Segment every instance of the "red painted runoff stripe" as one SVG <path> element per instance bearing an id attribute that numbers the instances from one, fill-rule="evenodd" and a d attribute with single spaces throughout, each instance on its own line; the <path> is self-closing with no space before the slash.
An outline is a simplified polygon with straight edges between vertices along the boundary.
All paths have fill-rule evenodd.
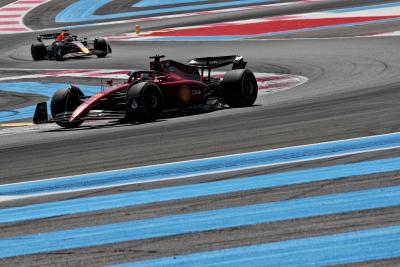
<path id="1" fill-rule="evenodd" d="M 19 21 L 0 21 L 0 25 L 18 25 L 19 23 Z"/>
<path id="2" fill-rule="evenodd" d="M 0 34 L 4 34 L 17 33 L 31 31 L 28 27 L 25 26 L 23 22 L 23 17 L 30 11 L 36 7 L 51 0 L 20 0 L 8 4 L 7 6 L 0 7 Z"/>
<path id="3" fill-rule="evenodd" d="M 17 31 L 24 32 L 26 31 L 26 28 L 0 28 L 0 33 L 1 31 L 5 32 L 10 31 L 8 32 L 13 32 Z"/>
<path id="4" fill-rule="evenodd" d="M 26 6 L 22 7 L 5 7 L 0 9 L 0 11 L 25 11 L 30 9 L 33 8 L 29 6 Z"/>
<path id="5" fill-rule="evenodd" d="M 52 72 L 44 73 L 44 75 L 51 75 L 56 77 L 60 75 L 74 74 L 79 73 L 92 72 L 97 70 L 81 70 L 77 69 L 79 70 L 65 70 L 58 72 Z M 83 73 L 82 77 L 85 77 Z"/>
<path id="6" fill-rule="evenodd" d="M 89 74 L 86 76 L 91 77 L 103 77 L 107 75 L 107 74 L 118 75 L 125 75 L 129 76 L 128 75 L 126 71 L 119 71 L 121 72 L 116 71 L 118 72 L 106 73 L 108 72 L 103 73 L 99 73 Z"/>
<path id="7" fill-rule="evenodd" d="M 305 19 L 277 20 L 280 18 L 276 18 L 273 20 L 268 20 L 260 22 L 244 24 L 228 23 L 224 23 L 195 28 L 181 29 L 168 29 L 161 31 L 155 31 L 148 34 L 144 34 L 143 36 L 199 36 L 223 36 L 232 35 L 236 36 L 243 35 L 251 35 L 284 31 L 295 30 L 305 28 L 309 28 L 353 23 L 360 22 L 365 22 L 385 19 L 396 18 L 399 16 L 375 16 L 373 17 L 357 17 L 310 19 Z"/>
<path id="8" fill-rule="evenodd" d="M 18 18 L 22 17 L 22 14 L 0 14 L 0 19 L 3 18 Z"/>

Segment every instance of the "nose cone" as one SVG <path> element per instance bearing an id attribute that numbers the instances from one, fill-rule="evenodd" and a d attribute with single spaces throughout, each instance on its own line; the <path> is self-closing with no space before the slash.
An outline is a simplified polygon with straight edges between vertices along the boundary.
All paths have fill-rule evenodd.
<path id="1" fill-rule="evenodd" d="M 76 120 L 85 115 L 88 110 L 90 106 L 88 103 L 84 102 L 77 108 L 75 110 L 68 121 L 72 122 Z"/>

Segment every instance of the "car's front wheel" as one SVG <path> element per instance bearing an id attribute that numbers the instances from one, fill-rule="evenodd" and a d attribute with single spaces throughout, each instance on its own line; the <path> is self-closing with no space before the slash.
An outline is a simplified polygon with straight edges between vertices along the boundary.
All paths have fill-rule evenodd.
<path id="1" fill-rule="evenodd" d="M 57 90 L 53 95 L 51 101 L 51 113 L 53 118 L 57 119 L 56 122 L 59 126 L 66 128 L 75 128 L 80 126 L 83 122 L 83 120 L 78 120 L 71 122 L 68 121 L 69 115 L 64 113 L 69 113 L 74 111 L 82 102 L 81 100 L 84 96 L 82 92 L 79 88 L 71 86 L 70 88 L 65 88 Z M 63 118 L 64 114 L 66 115 L 64 120 Z"/>

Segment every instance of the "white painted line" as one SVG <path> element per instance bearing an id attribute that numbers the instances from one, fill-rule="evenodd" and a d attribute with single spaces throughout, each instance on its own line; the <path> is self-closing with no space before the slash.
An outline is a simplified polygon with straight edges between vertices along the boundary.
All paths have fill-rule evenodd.
<path id="1" fill-rule="evenodd" d="M 400 31 L 394 31 L 392 32 L 383 33 L 379 34 L 371 35 L 371 37 L 378 37 L 383 36 L 381 37 L 392 36 L 400 36 Z"/>
<path id="2" fill-rule="evenodd" d="M 40 78 L 51 77 L 51 75 L 37 74 L 31 74 L 33 75 L 28 75 L 16 76 L 6 77 L 0 78 L 0 81 L 9 81 L 13 80 L 30 79 L 35 79 Z"/>
<path id="3" fill-rule="evenodd" d="M 264 8 L 269 8 L 281 6 L 292 5 L 296 5 L 303 4 L 311 2 L 322 2 L 326 0 L 303 0 L 303 1 L 283 3 L 256 5 L 235 8 L 231 8 L 219 9 L 207 11 L 201 11 L 188 13 L 169 15 L 163 15 L 159 16 L 147 17 L 137 19 L 119 20 L 107 22 L 93 23 L 84 24 L 78 25 L 74 25 L 58 27 L 47 28 L 34 30 L 28 29 L 33 32 L 45 31 L 54 30 L 58 30 L 68 28 L 91 27 L 106 25 L 133 23 L 152 21 L 162 20 L 166 19 L 188 17 L 199 16 L 207 14 L 218 14 L 222 13 L 235 12 L 245 10 L 250 10 Z M 51 1 L 49 0 L 43 0 L 46 1 Z M 134 31 L 134 28 L 131 30 Z"/>
<path id="4" fill-rule="evenodd" d="M 0 196 L 0 204 L 1 202 L 14 201 L 20 199 L 24 199 L 27 197 L 15 196 L 9 196 L 3 197 L 5 196 Z"/>
<path id="5" fill-rule="evenodd" d="M 399 144 L 394 146 L 381 147 L 345 152 L 341 152 L 329 154 L 322 156 L 311 157 L 303 159 L 295 159 L 285 160 L 275 163 L 264 163 L 247 166 L 243 166 L 238 168 L 228 168 L 217 170 L 198 172 L 194 174 L 162 178 L 150 179 L 143 181 L 122 182 L 117 184 L 101 185 L 90 187 L 63 190 L 43 193 L 20 195 L 15 197 L 13 196 L 6 196 L 8 200 L 34 197 L 50 195 L 85 191 L 89 190 L 110 188 L 127 185 L 138 184 L 142 184 L 154 182 L 182 179 L 198 176 L 247 170 L 263 167 L 269 167 L 295 163 L 307 162 L 317 160 L 340 157 L 350 155 L 354 155 L 379 151 L 383 151 L 400 148 Z M 145 166 L 100 172 L 92 173 L 88 173 L 85 175 L 111 174 L 120 173 L 126 171 L 148 169 L 188 163 L 195 163 L 201 161 L 212 161 L 229 157 L 246 156 L 275 151 L 290 149 L 306 148 L 312 146 L 335 144 L 342 142 L 346 142 L 367 140 L 373 138 L 378 139 L 383 137 L 398 136 L 400 132 L 386 134 L 361 137 L 348 139 L 344 139 L 318 143 L 265 150 L 252 152 L 242 153 L 190 160 Z M 17 185 L 22 185 L 32 183 L 38 183 L 52 181 L 63 180 L 83 176 L 81 175 L 75 175 L 63 177 L 51 178 L 32 181 L 20 182 L 0 185 L 0 189 L 3 187 L 7 187 Z"/>

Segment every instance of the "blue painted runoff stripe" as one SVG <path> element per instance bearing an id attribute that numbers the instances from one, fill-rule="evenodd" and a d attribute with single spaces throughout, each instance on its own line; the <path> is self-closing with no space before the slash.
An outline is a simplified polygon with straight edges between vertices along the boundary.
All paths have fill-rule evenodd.
<path id="1" fill-rule="evenodd" d="M 392 226 L 358 231 L 319 236 L 310 238 L 298 239 L 220 250 L 168 257 L 144 261 L 113 265 L 111 267 L 134 267 L 139 266 L 144 267 L 149 266 L 154 267 L 161 266 L 165 267 L 170 266 L 227 266 L 231 267 L 256 266 L 275 266 L 300 267 L 304 266 L 311 267 L 353 263 L 394 258 L 395 257 L 400 257 L 400 226 Z"/>
<path id="2" fill-rule="evenodd" d="M 146 204 L 165 201 L 184 199 L 236 192 L 248 190 L 260 189 L 319 181 L 333 180 L 352 176 L 373 174 L 400 170 L 400 158 L 390 158 L 388 159 L 371 161 L 317 168 L 273 174 L 271 174 L 212 182 L 170 187 L 125 193 L 68 200 L 44 203 L 4 209 L 0 209 L 0 223 L 7 223 L 20 221 L 46 218 L 86 212 L 91 212 L 109 209 Z"/>
<path id="3" fill-rule="evenodd" d="M 51 98 L 55 91 L 61 88 L 67 88 L 69 84 L 63 83 L 52 83 L 30 82 L 0 82 L 0 90 L 3 91 L 21 93 L 25 93 L 38 94 L 43 95 Z M 91 95 L 99 91 L 101 88 L 100 86 L 78 85 L 79 88 L 87 95 Z"/>
<path id="4" fill-rule="evenodd" d="M 51 98 L 54 92 L 59 89 L 67 87 L 68 85 L 61 83 L 50 83 L 28 82 L 12 82 L 8 83 L 0 83 L 0 91 L 23 93 L 39 94 Z M 36 106 L 30 106 L 26 107 L 8 111 L 0 111 L 0 122 L 2 122 L 33 117 Z M 91 95 L 100 90 L 100 86 L 96 86 L 78 85 L 86 95 Z"/>
<path id="5" fill-rule="evenodd" d="M 4 238 L 0 238 L 0 258 L 48 252 L 122 242 L 152 238 L 162 237 L 234 227 L 317 216 L 394 206 L 400 205 L 400 186 L 390 187 L 321 196 L 278 202 L 266 203 L 215 210 L 168 216 L 156 218 L 93 226 L 53 232 Z"/>
<path id="6" fill-rule="evenodd" d="M 90 21 L 115 19 L 127 17 L 144 16 L 149 16 L 168 13 L 192 11 L 206 9 L 215 9 L 227 7 L 232 7 L 244 5 L 248 5 L 266 3 L 274 1 L 275 0 L 237 0 L 222 2 L 210 3 L 208 1 L 202 4 L 185 5 L 174 7 L 155 8 L 153 9 L 139 10 L 128 12 L 98 15 L 95 14 L 98 9 L 112 1 L 113 0 L 99 0 L 95 1 L 91 0 L 80 0 L 63 9 L 56 17 L 56 22 L 61 23 Z"/>
<path id="7" fill-rule="evenodd" d="M 394 7 L 398 7 L 400 6 L 400 2 L 393 2 L 395 3 L 390 3 L 371 5 L 363 6 L 359 7 L 347 8 L 337 9 L 328 11 L 328 12 L 335 13 L 345 13 L 361 11 L 375 9 L 390 8 Z"/>
<path id="8" fill-rule="evenodd" d="M 323 143 L 269 150 L 225 156 L 172 163 L 140 167 L 111 171 L 56 178 L 27 182 L 0 185 L 0 196 L 27 196 L 38 195 L 102 188 L 123 185 L 164 180 L 177 179 L 201 175 L 227 172 L 269 166 L 313 160 L 367 152 L 387 150 L 400 147 L 400 133 L 389 134 L 327 142 Z"/>

